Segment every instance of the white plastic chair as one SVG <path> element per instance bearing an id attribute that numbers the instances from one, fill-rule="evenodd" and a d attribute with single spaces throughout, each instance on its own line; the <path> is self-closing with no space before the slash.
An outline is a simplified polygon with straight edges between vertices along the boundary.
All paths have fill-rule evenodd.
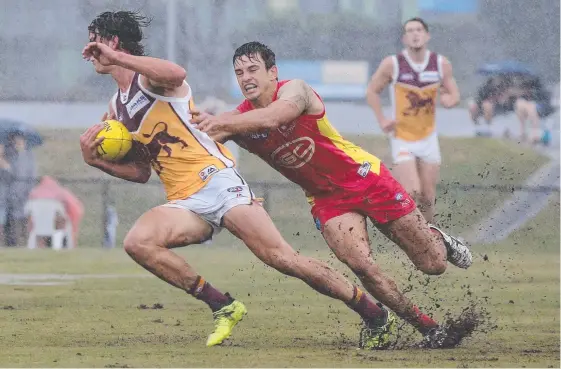
<path id="1" fill-rule="evenodd" d="M 27 246 L 30 249 L 35 249 L 37 246 L 37 237 L 51 237 L 51 247 L 56 250 L 62 249 L 65 236 L 67 243 L 67 248 L 73 248 L 72 225 L 62 202 L 54 199 L 32 199 L 27 202 L 24 209 L 26 217 L 30 215 L 33 227 L 30 231 Z M 60 230 L 56 229 L 56 218 L 57 214 L 65 219 L 65 228 Z"/>

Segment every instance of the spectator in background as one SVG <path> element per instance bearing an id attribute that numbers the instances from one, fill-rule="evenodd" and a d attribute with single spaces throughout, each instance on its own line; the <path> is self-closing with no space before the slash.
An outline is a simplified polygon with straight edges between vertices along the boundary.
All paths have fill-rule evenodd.
<path id="1" fill-rule="evenodd" d="M 1 244 L 6 244 L 4 237 L 5 227 L 7 223 L 8 193 L 8 183 L 12 174 L 11 171 L 11 166 L 5 154 L 5 145 L 2 143 L 0 143 L 0 240 Z"/>
<path id="2" fill-rule="evenodd" d="M 468 108 L 471 118 L 476 126 L 479 126 L 479 118 L 483 116 L 486 126 L 478 127 L 477 132 L 477 136 L 490 136 L 491 132 L 490 127 L 493 117 L 514 110 L 513 102 L 509 99 L 508 92 L 510 85 L 509 79 L 505 76 L 496 76 L 488 79 L 478 90 L 475 100 L 470 102 Z"/>
<path id="3" fill-rule="evenodd" d="M 7 156 L 12 168 L 12 172 L 15 182 L 10 186 L 8 194 L 9 198 L 8 207 L 8 227 L 10 231 L 7 238 L 8 245 L 12 246 L 16 246 L 24 244 L 27 227 L 27 221 L 24 212 L 24 208 L 30 193 L 35 184 L 33 180 L 36 175 L 36 167 L 34 155 L 31 150 L 28 150 L 24 134 L 17 132 L 10 136 L 9 141 L 9 145 L 6 151 Z"/>
<path id="4" fill-rule="evenodd" d="M 544 87 L 538 77 L 528 76 L 522 76 L 516 83 L 521 91 L 520 95 L 515 102 L 515 112 L 519 120 L 521 137 L 521 142 L 528 142 L 533 144 L 541 142 L 542 138 L 542 127 L 540 123 L 541 119 L 545 118 L 554 112 L 554 108 L 551 102 L 551 95 Z"/>

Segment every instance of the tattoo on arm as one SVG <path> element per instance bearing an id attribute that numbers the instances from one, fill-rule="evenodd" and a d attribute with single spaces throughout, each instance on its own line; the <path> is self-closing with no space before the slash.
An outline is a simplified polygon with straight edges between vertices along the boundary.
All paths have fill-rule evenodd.
<path id="1" fill-rule="evenodd" d="M 310 97 L 310 88 L 304 81 L 300 80 L 293 80 L 285 85 L 286 88 L 281 88 L 283 91 L 279 91 L 279 98 L 288 101 L 293 102 L 302 113 L 306 111 L 310 106 L 311 102 Z"/>
<path id="2" fill-rule="evenodd" d="M 300 110 L 305 111 L 309 104 L 309 98 L 306 93 L 306 95 L 298 94 L 300 95 L 296 95 L 291 98 L 290 101 L 294 102 Z"/>

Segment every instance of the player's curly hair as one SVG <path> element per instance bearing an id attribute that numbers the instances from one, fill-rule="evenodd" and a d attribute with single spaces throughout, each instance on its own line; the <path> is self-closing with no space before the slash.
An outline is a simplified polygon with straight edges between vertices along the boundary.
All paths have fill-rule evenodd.
<path id="1" fill-rule="evenodd" d="M 142 56 L 145 52 L 144 46 L 141 42 L 143 38 L 142 28 L 146 27 L 151 23 L 152 19 L 145 17 L 138 12 L 130 11 L 117 11 L 115 12 L 107 11 L 100 14 L 92 21 L 88 27 L 89 32 L 99 35 L 105 39 L 110 39 L 116 35 L 119 40 L 119 47 L 133 55 Z"/>
<path id="2" fill-rule="evenodd" d="M 255 56 L 260 55 L 264 63 L 267 70 L 276 65 L 275 55 L 273 51 L 267 46 L 261 43 L 256 41 L 252 41 L 242 45 L 236 49 L 232 61 L 235 65 L 236 60 L 244 56 L 248 57 L 250 59 L 254 58 Z"/>

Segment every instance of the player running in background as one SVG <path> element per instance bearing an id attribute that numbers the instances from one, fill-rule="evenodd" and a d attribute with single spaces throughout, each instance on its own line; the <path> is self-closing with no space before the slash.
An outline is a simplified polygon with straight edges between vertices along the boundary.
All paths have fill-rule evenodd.
<path id="1" fill-rule="evenodd" d="M 430 36 L 427 24 L 421 18 L 413 18 L 404 23 L 402 40 L 406 48 L 399 54 L 386 57 L 382 62 L 373 76 L 367 90 L 367 101 L 374 111 L 379 124 L 384 133 L 390 135 L 391 150 L 394 167 L 392 172 L 396 178 L 415 199 L 427 221 L 433 222 L 436 193 L 436 185 L 438 181 L 441 161 L 441 156 L 435 121 L 437 95 L 440 88 L 440 103 L 447 109 L 459 104 L 460 97 L 459 91 L 453 75 L 451 63 L 443 56 L 428 50 L 427 46 Z M 390 92 L 393 112 L 391 118 L 384 116 L 379 93 L 390 84 Z"/>
<path id="2" fill-rule="evenodd" d="M 255 204 L 252 192 L 242 177 L 237 173 L 232 156 L 224 146 L 216 143 L 205 134 L 195 129 L 189 121 L 193 104 L 191 87 L 185 82 L 186 71 L 170 61 L 143 56 L 142 27 L 148 24 L 145 18 L 131 12 L 102 12 L 88 27 L 90 41 L 83 50 L 83 58 L 92 61 L 97 74 L 111 74 L 119 89 L 110 101 L 108 117 L 121 121 L 133 135 L 136 144 L 122 162 L 108 162 L 99 158 L 97 147 L 103 139 L 95 139 L 102 128 L 101 123 L 90 128 L 79 138 L 83 156 L 86 163 L 116 177 L 134 182 L 145 183 L 151 175 L 151 167 L 155 170 L 164 186 L 168 202 L 150 210 L 139 218 L 124 240 L 124 249 L 137 263 L 161 279 L 207 303 L 213 312 L 216 330 L 207 339 L 207 346 L 217 345 L 230 336 L 232 329 L 246 313 L 245 306 L 212 286 L 178 255 L 169 249 L 207 241 L 223 227 L 242 240 L 261 261 L 283 273 L 300 279 L 319 292 L 343 301 L 366 321 L 370 322 L 386 318 L 386 313 L 374 300 L 326 264 L 299 254 L 284 240 L 263 208 Z"/>
<path id="3" fill-rule="evenodd" d="M 469 267 L 472 259 L 469 249 L 454 238 L 426 222 L 409 195 L 393 177 L 379 159 L 341 137 L 328 120 L 323 102 L 317 93 L 302 80 L 279 81 L 274 52 L 260 42 L 250 42 L 239 47 L 232 58 L 239 86 L 246 99 L 236 110 L 215 117 L 205 113 L 195 114 L 192 120 L 200 130 L 219 140 L 234 139 L 240 146 L 257 155 L 286 177 L 303 188 L 309 200 L 317 227 L 336 256 L 356 274 L 368 292 L 419 330 L 425 337 L 427 347 L 438 347 L 444 339 L 444 329 L 428 316 L 422 313 L 397 287 L 394 281 L 385 274 L 373 260 L 366 225 L 366 218 L 370 218 L 381 231 L 403 249 L 418 269 L 428 274 L 441 275 L 447 267 L 447 260 L 463 269 Z M 379 348 L 385 345 L 396 323 L 390 313 L 387 320 L 365 324 L 362 331 L 368 333 L 360 344 L 364 347 Z"/>

